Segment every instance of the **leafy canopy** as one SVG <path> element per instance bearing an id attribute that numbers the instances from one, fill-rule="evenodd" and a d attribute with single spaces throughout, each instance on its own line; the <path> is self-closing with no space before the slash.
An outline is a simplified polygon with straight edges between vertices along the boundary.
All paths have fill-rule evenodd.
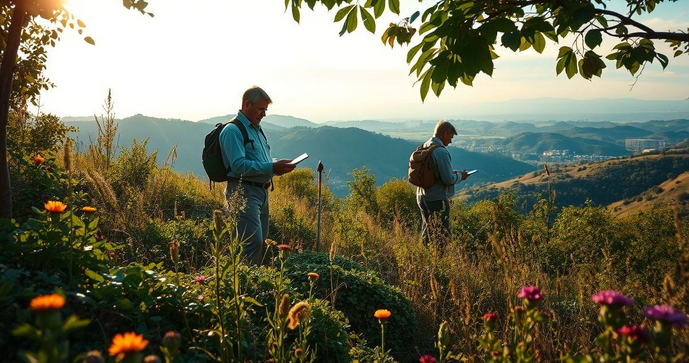
<path id="1" fill-rule="evenodd" d="M 638 77 L 646 64 L 658 61 L 666 69 L 669 58 L 656 50 L 654 39 L 668 42 L 676 57 L 689 51 L 689 31 L 658 32 L 637 21 L 633 17 L 653 12 L 660 3 L 673 0 L 626 0 L 626 12 L 622 13 L 607 9 L 611 0 L 569 0 L 547 1 L 525 0 L 490 0 L 472 1 L 442 0 L 435 2 L 422 13 L 418 11 L 396 23 L 391 23 L 382 36 L 383 43 L 389 45 L 409 43 L 417 33 L 422 39 L 408 51 L 407 60 L 421 85 L 421 99 L 425 99 L 430 89 L 438 97 L 447 83 L 454 88 L 460 83 L 471 85 L 480 72 L 492 76 L 497 45 L 516 52 L 532 48 L 539 53 L 543 52 L 548 41 L 557 42 L 573 39 L 572 44 L 560 46 L 556 64 L 557 75 L 564 72 L 570 79 L 578 74 L 585 79 L 600 77 L 605 66 L 600 47 L 605 37 L 621 40 L 605 58 L 616 62 L 616 68 L 624 68 L 630 73 Z M 304 3 L 312 10 L 318 2 L 329 10 L 336 9 L 335 22 L 342 22 L 341 35 L 355 31 L 360 17 L 365 28 L 373 34 L 376 29 L 375 20 L 387 11 L 400 15 L 400 0 L 286 0 L 285 5 L 291 12 L 295 21 L 299 22 L 301 9 Z M 411 25 L 419 18 L 421 23 L 418 29 Z"/>

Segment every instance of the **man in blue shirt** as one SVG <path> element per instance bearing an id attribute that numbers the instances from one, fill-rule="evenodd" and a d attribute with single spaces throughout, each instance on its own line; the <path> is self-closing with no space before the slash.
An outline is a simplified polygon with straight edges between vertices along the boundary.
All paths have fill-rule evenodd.
<path id="1" fill-rule="evenodd" d="M 228 179 L 225 195 L 228 199 L 241 183 L 241 193 L 245 200 L 244 209 L 240 211 L 236 231 L 236 236 L 244 241 L 243 257 L 247 263 L 260 264 L 263 257 L 264 241 L 268 237 L 269 217 L 269 203 L 268 190 L 272 184 L 272 177 L 282 175 L 295 169 L 296 164 L 290 164 L 291 160 L 281 160 L 273 162 L 267 140 L 261 128 L 260 123 L 272 101 L 265 91 L 259 87 L 253 86 L 243 93 L 242 106 L 236 117 L 246 129 L 250 142 L 245 145 L 243 135 L 237 126 L 231 123 L 225 126 L 219 136 L 224 165 L 230 170 L 227 175 Z"/>
<path id="2" fill-rule="evenodd" d="M 442 250 L 450 237 L 450 226 L 449 222 L 450 210 L 449 198 L 455 194 L 455 185 L 466 179 L 468 175 L 465 170 L 459 171 L 452 169 L 451 156 L 446 147 L 451 143 L 453 137 L 457 134 L 453 125 L 441 119 L 435 127 L 434 136 L 425 143 L 423 147 L 437 146 L 432 152 L 434 174 L 438 178 L 434 186 L 425 189 L 420 187 L 416 188 L 417 203 L 421 211 L 422 219 L 422 240 L 426 246 L 430 240 L 436 241 L 437 246 Z"/>

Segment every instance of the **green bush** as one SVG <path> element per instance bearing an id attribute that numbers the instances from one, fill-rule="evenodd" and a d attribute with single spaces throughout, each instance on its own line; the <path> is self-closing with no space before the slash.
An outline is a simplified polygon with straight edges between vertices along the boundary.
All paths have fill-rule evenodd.
<path id="1" fill-rule="evenodd" d="M 378 320 L 372 316 L 377 309 L 386 309 L 391 311 L 392 315 L 388 321 L 386 329 L 386 346 L 392 350 L 392 355 L 402 359 L 414 354 L 415 333 L 417 322 L 409 301 L 400 290 L 387 284 L 379 278 L 377 274 L 342 258 L 335 258 L 332 267 L 332 285 L 337 288 L 334 306 L 348 318 L 354 332 L 359 333 L 373 346 L 380 345 L 380 328 Z M 285 265 L 288 277 L 292 280 L 292 286 L 301 291 L 308 291 L 309 286 L 307 272 L 317 272 L 320 276 L 314 290 L 314 296 L 321 299 L 330 299 L 332 290 L 331 285 L 331 270 L 327 254 L 306 252 L 301 254 L 290 256 Z"/>

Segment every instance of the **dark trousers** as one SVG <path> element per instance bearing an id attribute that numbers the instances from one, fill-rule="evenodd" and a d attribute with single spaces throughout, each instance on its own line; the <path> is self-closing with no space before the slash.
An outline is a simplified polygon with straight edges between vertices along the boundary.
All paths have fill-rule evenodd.
<path id="1" fill-rule="evenodd" d="M 438 248 L 443 249 L 450 238 L 450 208 L 449 199 L 428 201 L 425 196 L 419 195 L 417 198 L 417 203 L 421 211 L 422 219 L 422 242 L 427 246 L 429 242 L 433 242 Z"/>

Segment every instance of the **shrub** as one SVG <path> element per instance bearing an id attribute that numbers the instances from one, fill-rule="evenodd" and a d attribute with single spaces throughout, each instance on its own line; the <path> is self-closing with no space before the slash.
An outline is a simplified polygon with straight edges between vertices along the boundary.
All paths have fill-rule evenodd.
<path id="1" fill-rule="evenodd" d="M 417 207 L 415 188 L 409 183 L 402 179 L 392 179 L 376 189 L 376 197 L 380 212 L 380 215 L 383 221 L 391 221 L 396 220 L 403 223 L 410 223 L 410 225 L 418 225 L 413 222 L 419 219 L 418 205 Z"/>
<path id="2" fill-rule="evenodd" d="M 292 286 L 301 291 L 308 291 L 307 272 L 317 272 L 320 276 L 314 290 L 314 297 L 325 299 L 331 296 L 331 270 L 333 286 L 337 289 L 334 301 L 334 307 L 348 317 L 353 330 L 361 334 L 371 345 L 380 345 L 380 327 L 377 319 L 373 319 L 373 313 L 378 309 L 386 309 L 391 311 L 392 315 L 388 321 L 386 329 L 386 346 L 392 350 L 392 355 L 400 358 L 409 356 L 413 351 L 417 321 L 411 307 L 410 301 L 402 294 L 400 290 L 385 283 L 375 273 L 342 258 L 335 258 L 331 269 L 327 254 L 305 252 L 301 254 L 291 256 L 286 263 L 287 276 L 292 280 Z"/>

